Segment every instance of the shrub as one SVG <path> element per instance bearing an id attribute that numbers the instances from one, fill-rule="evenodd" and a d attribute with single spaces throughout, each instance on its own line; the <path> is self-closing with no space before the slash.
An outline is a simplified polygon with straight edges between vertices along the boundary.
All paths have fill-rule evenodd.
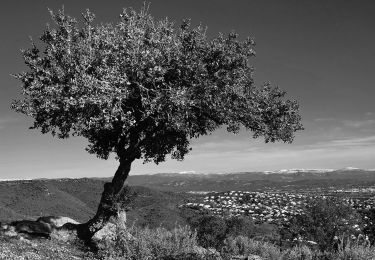
<path id="1" fill-rule="evenodd" d="M 224 240 L 229 237 L 233 237 L 242 236 L 270 242 L 274 242 L 279 241 L 279 234 L 277 229 L 272 225 L 267 223 L 259 224 L 255 224 L 251 218 L 243 216 L 227 217 L 216 216 L 208 212 L 193 213 L 188 211 L 189 214 L 186 218 L 191 227 L 197 231 L 198 241 L 200 245 L 207 248 L 210 247 L 220 250 L 223 245 Z"/>
<path id="2" fill-rule="evenodd" d="M 221 217 L 209 214 L 203 213 L 204 214 L 199 214 L 191 217 L 188 221 L 192 228 L 196 230 L 199 245 L 200 245 L 206 248 L 213 248 L 220 249 L 223 245 L 224 240 L 227 235 L 227 224 L 225 220 Z"/>
<path id="3" fill-rule="evenodd" d="M 285 260 L 307 260 L 311 260 L 315 259 L 314 256 L 314 252 L 308 247 L 304 245 L 302 246 L 296 246 L 291 249 L 287 250 L 283 253 L 282 259 Z"/>
<path id="4" fill-rule="evenodd" d="M 257 241 L 243 236 L 238 236 L 236 237 L 229 237 L 224 241 L 224 245 L 222 249 L 222 254 L 229 259 L 231 256 L 238 255 L 246 256 L 250 254 L 259 255 L 263 259 L 272 260 L 276 260 L 280 259 L 281 255 L 280 249 L 276 246 L 270 243 L 266 242 Z"/>
<path id="5" fill-rule="evenodd" d="M 132 259 L 136 260 L 149 259 L 166 259 L 177 258 L 186 255 L 193 255 L 198 246 L 196 233 L 192 231 L 189 227 L 177 227 L 170 231 L 164 228 L 148 229 L 150 228 L 141 228 L 133 226 L 133 227 L 123 229 L 119 228 L 117 229 L 115 238 L 112 240 L 100 243 L 99 257 L 109 259 Z"/>
<path id="6" fill-rule="evenodd" d="M 363 223 L 364 225 L 363 232 L 368 238 L 372 245 L 374 245 L 375 243 L 375 208 L 370 208 L 372 209 L 365 209 L 360 211 L 360 213 L 362 217 Z"/>
<path id="7" fill-rule="evenodd" d="M 349 260 L 368 260 L 375 259 L 375 247 L 371 246 L 368 244 L 361 244 L 357 242 L 353 242 L 349 239 L 345 246 L 340 246 L 338 251 L 336 254 L 336 259 Z"/>
<path id="8" fill-rule="evenodd" d="M 281 234 L 283 241 L 288 241 L 298 240 L 298 238 L 302 238 L 302 240 L 308 240 L 316 242 L 322 251 L 333 250 L 336 244 L 335 239 L 338 237 L 347 237 L 358 232 L 353 226 L 360 224 L 360 217 L 350 205 L 345 204 L 342 200 L 335 198 L 315 198 L 308 201 L 306 206 L 302 215 L 298 215 L 292 219 L 290 225 L 286 226 L 281 232 Z"/>

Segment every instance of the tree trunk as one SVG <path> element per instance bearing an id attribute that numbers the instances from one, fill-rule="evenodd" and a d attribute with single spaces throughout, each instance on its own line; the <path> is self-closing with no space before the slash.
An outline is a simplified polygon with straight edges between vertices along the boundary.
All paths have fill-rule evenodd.
<path id="1" fill-rule="evenodd" d="M 131 167 L 131 163 L 135 160 L 120 160 L 120 164 L 111 182 L 104 183 L 104 190 L 95 216 L 86 223 L 77 226 L 77 231 L 78 237 L 82 239 L 87 242 L 89 242 L 96 232 L 103 228 L 107 224 L 111 217 L 117 217 L 117 214 L 120 209 L 118 205 L 119 196 L 120 196 L 123 190 L 125 182 L 129 174 Z"/>

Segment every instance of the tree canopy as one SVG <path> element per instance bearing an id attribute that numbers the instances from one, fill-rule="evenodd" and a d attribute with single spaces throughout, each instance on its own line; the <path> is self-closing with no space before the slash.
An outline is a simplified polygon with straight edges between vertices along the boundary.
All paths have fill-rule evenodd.
<path id="1" fill-rule="evenodd" d="M 41 48 L 32 41 L 32 46 L 22 52 L 28 71 L 15 75 L 22 83 L 22 99 L 14 101 L 12 107 L 17 111 L 33 117 L 34 122 L 31 128 L 40 129 L 42 133 L 50 133 L 64 139 L 71 135 L 86 137 L 89 142 L 88 151 L 105 160 L 113 151 L 119 159 L 133 160 L 139 158 L 157 163 L 164 161 L 167 154 L 171 154 L 174 159 L 182 160 L 190 149 L 190 140 L 210 133 L 223 125 L 230 132 L 236 133 L 242 128 L 252 132 L 254 138 L 263 136 L 266 142 L 284 141 L 291 142 L 295 131 L 302 129 L 297 101 L 286 99 L 284 92 L 267 84 L 256 88 L 253 78 L 253 68 L 248 60 L 255 55 L 254 42 L 251 38 L 241 41 L 236 33 L 220 34 L 215 39 L 209 39 L 203 26 L 192 27 L 187 19 L 177 26 L 167 19 L 155 21 L 145 8 L 139 12 L 124 9 L 116 23 L 94 24 L 95 15 L 88 10 L 83 15 L 83 24 L 65 14 L 63 9 L 51 14 L 55 27 L 47 26 L 41 37 Z"/>
<path id="2" fill-rule="evenodd" d="M 361 223 L 361 219 L 359 215 L 351 206 L 343 201 L 342 198 L 328 197 L 318 197 L 309 199 L 307 202 L 302 214 L 294 217 L 282 232 L 285 239 L 292 240 L 299 237 L 306 241 L 315 241 L 321 250 L 333 249 L 337 244 L 337 239 L 349 238 L 352 235 L 356 235 L 360 234 L 359 227 Z"/>

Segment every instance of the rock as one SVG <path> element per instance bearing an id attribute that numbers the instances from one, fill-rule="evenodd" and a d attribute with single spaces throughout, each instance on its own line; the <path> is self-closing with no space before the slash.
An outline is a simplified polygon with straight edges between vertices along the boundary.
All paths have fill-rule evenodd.
<path id="1" fill-rule="evenodd" d="M 93 243 L 97 243 L 104 240 L 110 241 L 114 241 L 117 235 L 118 230 L 126 230 L 126 225 L 125 227 L 126 221 L 126 212 L 124 211 L 120 211 L 115 218 L 111 218 L 110 220 L 103 228 L 96 232 L 92 238 Z M 131 236 L 128 232 L 124 233 L 130 236 Z"/>
<path id="2" fill-rule="evenodd" d="M 109 222 L 103 228 L 96 232 L 92 238 L 93 242 L 98 242 L 104 240 L 114 240 L 116 236 L 117 227 L 116 224 Z"/>
<path id="3" fill-rule="evenodd" d="M 63 241 L 73 241 L 77 239 L 77 232 L 75 228 L 74 229 L 74 225 L 81 224 L 75 220 L 68 217 L 60 216 L 45 216 L 37 219 L 37 222 L 44 223 L 50 226 L 52 231 L 50 235 L 51 238 Z"/>
<path id="4" fill-rule="evenodd" d="M 37 219 L 37 222 L 46 223 L 44 224 L 51 225 L 49 226 L 53 229 L 59 228 L 66 224 L 66 223 L 79 224 L 81 224 L 80 223 L 68 217 L 58 216 L 44 216 L 46 217 L 41 217 Z"/>
<path id="5" fill-rule="evenodd" d="M 243 255 L 233 256 L 229 259 L 234 260 L 263 260 L 260 256 L 251 254 L 247 256 Z"/>
<path id="6" fill-rule="evenodd" d="M 14 237 L 18 236 L 18 234 L 15 230 L 15 227 L 8 224 L 5 224 L 1 223 L 0 228 L 0 232 L 4 234 L 6 236 L 10 237 Z"/>
<path id="7" fill-rule="evenodd" d="M 253 255 L 251 254 L 249 255 L 248 255 L 246 259 L 249 260 L 261 260 L 263 259 L 259 256 L 257 255 Z"/>
<path id="8" fill-rule="evenodd" d="M 167 256 L 163 258 L 159 259 L 162 260 L 195 260 L 208 260 L 209 259 L 204 258 L 198 254 L 194 253 L 182 253 L 184 254 L 177 255 Z M 209 260 L 214 260 L 212 259 L 208 258 L 210 259 Z"/>
<path id="9" fill-rule="evenodd" d="M 213 248 L 208 248 L 208 249 L 198 246 L 197 246 L 193 248 L 194 254 L 195 254 L 202 258 L 203 259 L 214 259 L 221 260 L 222 258 L 217 250 Z"/>
<path id="10" fill-rule="evenodd" d="M 33 238 L 40 237 L 49 238 L 51 237 L 51 233 L 57 230 L 61 229 L 62 226 L 67 223 L 80 224 L 73 219 L 66 217 L 59 217 L 49 216 L 47 217 L 41 217 L 36 220 L 38 221 L 24 220 L 18 221 L 14 221 L 9 224 L 0 223 L 0 232 L 7 236 L 12 237 L 18 237 L 16 236 L 22 237 L 26 236 L 26 238 Z M 65 237 L 72 232 L 65 231 Z"/>
<path id="11" fill-rule="evenodd" d="M 126 223 L 126 212 L 124 211 L 119 211 L 117 217 L 117 224 L 118 224 L 120 228 L 125 228 L 126 226 L 125 227 Z"/>
<path id="12" fill-rule="evenodd" d="M 48 224 L 40 222 L 27 220 L 23 220 L 21 221 L 17 221 L 11 222 L 8 228 L 9 231 L 13 230 L 18 233 L 21 233 L 26 234 L 32 237 L 42 237 L 49 238 L 52 231 L 51 227 Z"/>

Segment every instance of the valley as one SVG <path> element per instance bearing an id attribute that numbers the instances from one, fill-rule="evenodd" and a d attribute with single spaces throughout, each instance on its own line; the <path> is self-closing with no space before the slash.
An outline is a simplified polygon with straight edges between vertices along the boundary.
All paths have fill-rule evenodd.
<path id="1" fill-rule="evenodd" d="M 374 207 L 375 189 L 375 171 L 355 169 L 343 169 L 341 170 L 319 171 L 313 170 L 295 171 L 297 170 L 266 173 L 258 172 L 219 174 L 181 174 L 175 173 L 148 175 L 134 175 L 129 177 L 127 183 L 130 187 L 131 201 L 128 206 L 128 221 L 143 226 L 155 227 L 162 225 L 171 228 L 177 224 L 186 225 L 186 220 L 181 212 L 182 207 L 197 210 L 206 210 L 217 215 L 243 215 L 251 217 L 255 222 L 265 222 L 274 224 L 286 222 L 293 216 L 299 214 L 308 199 L 320 195 L 327 196 L 340 197 L 346 200 L 356 209 L 366 209 Z M 109 178 L 83 178 L 81 179 L 47 179 L 4 181 L 0 181 L 0 221 L 5 221 L 24 219 L 35 219 L 41 216 L 53 215 L 70 217 L 80 222 L 87 221 L 95 212 L 99 202 L 104 183 Z"/>

